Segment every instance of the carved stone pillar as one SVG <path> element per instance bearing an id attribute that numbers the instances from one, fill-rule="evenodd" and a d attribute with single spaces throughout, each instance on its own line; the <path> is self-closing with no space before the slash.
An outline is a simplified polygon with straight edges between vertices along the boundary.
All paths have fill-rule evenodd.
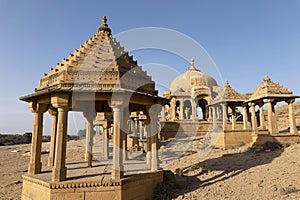
<path id="1" fill-rule="evenodd" d="M 244 104 L 243 107 L 243 128 L 244 130 L 248 128 L 249 127 L 248 120 L 249 122 L 248 116 L 249 114 L 248 109 L 246 104 Z"/>
<path id="2" fill-rule="evenodd" d="M 212 116 L 213 130 L 216 130 L 217 128 L 217 111 L 215 106 L 213 106 L 211 107 L 212 111 Z"/>
<path id="3" fill-rule="evenodd" d="M 295 101 L 295 99 L 290 99 L 286 101 L 288 103 L 289 111 L 289 117 L 290 129 L 290 133 L 293 134 L 297 134 L 298 132 L 298 130 L 296 126 L 296 122 L 295 118 L 293 105 Z"/>
<path id="4" fill-rule="evenodd" d="M 224 102 L 222 105 L 222 111 L 223 117 L 222 115 L 223 123 L 223 130 L 227 129 L 226 128 L 226 126 L 228 119 L 228 115 L 227 106 Z"/>
<path id="5" fill-rule="evenodd" d="M 192 112 L 192 118 L 191 116 L 192 120 L 197 120 L 197 108 L 196 110 L 197 106 L 194 99 L 191 100 Z"/>
<path id="6" fill-rule="evenodd" d="M 52 181 L 62 181 L 66 180 L 67 172 L 67 170 L 65 166 L 66 154 L 66 141 L 67 135 L 68 115 L 68 108 L 66 107 L 58 107 L 58 116 L 57 129 L 57 133 L 55 149 L 55 154 L 53 171 L 52 176 Z"/>
<path id="7" fill-rule="evenodd" d="M 257 122 L 255 110 L 255 103 L 251 102 L 252 103 L 249 103 L 250 108 L 251 106 L 251 118 L 252 128 L 252 132 L 256 134 L 257 132 Z"/>
<path id="8" fill-rule="evenodd" d="M 208 107 L 208 112 L 209 110 L 208 115 L 208 116 L 207 120 L 210 121 L 212 120 L 213 116 L 213 114 L 212 107 Z"/>
<path id="9" fill-rule="evenodd" d="M 83 113 L 85 118 L 86 118 L 86 145 L 85 160 L 87 161 L 88 165 L 88 167 L 92 167 L 92 163 L 93 151 L 92 153 L 93 145 L 93 122 L 96 116 L 96 112 L 93 109 L 89 108 L 88 110 Z"/>
<path id="10" fill-rule="evenodd" d="M 150 168 L 151 166 L 151 148 L 152 142 L 151 138 L 152 140 L 151 135 L 151 124 L 147 123 L 145 127 L 146 133 L 146 140 L 147 138 L 146 143 L 147 141 L 146 150 L 146 162 L 148 167 Z M 148 117 L 150 116 L 147 116 L 148 120 L 149 119 Z"/>
<path id="11" fill-rule="evenodd" d="M 150 123 L 152 119 L 152 116 L 149 115 L 149 108 L 150 107 L 146 106 L 146 110 L 145 115 L 146 113 L 145 117 L 146 116 L 144 124 L 144 128 L 145 134 L 144 133 L 146 140 L 146 162 L 149 169 L 151 166 L 151 126 L 150 128 L 151 124 Z"/>
<path id="12" fill-rule="evenodd" d="M 236 112 L 235 111 L 236 107 L 235 106 L 231 106 L 232 114 L 232 130 L 235 130 L 236 124 Z"/>
<path id="13" fill-rule="evenodd" d="M 221 120 L 222 120 L 222 106 L 220 106 L 222 105 L 218 106 L 218 119 Z"/>
<path id="14" fill-rule="evenodd" d="M 122 152 L 123 147 L 121 128 L 124 125 L 122 124 L 123 120 L 121 118 L 121 113 L 123 113 L 122 101 L 118 101 L 116 102 L 112 102 L 111 105 L 113 112 L 113 125 L 114 123 L 113 130 L 114 131 L 113 138 L 113 155 L 112 174 L 112 179 L 116 179 L 117 180 L 121 179 L 124 175 L 123 157 L 123 153 Z"/>
<path id="15" fill-rule="evenodd" d="M 158 115 L 161 109 L 161 107 L 159 106 L 155 106 L 154 108 L 150 110 L 151 122 L 151 159 L 151 170 L 153 171 L 157 171 L 159 167 L 159 162 L 157 146 L 159 130 L 158 125 L 159 121 L 158 119 Z"/>
<path id="16" fill-rule="evenodd" d="M 260 123 L 260 127 L 261 129 L 265 129 L 264 113 L 263 106 L 265 104 L 261 103 L 257 105 L 259 105 L 259 113 Z"/>
<path id="17" fill-rule="evenodd" d="M 127 112 L 125 112 L 125 110 L 128 111 L 128 107 L 127 109 L 123 109 L 123 113 L 122 114 L 123 116 L 121 117 L 122 121 L 122 124 L 124 124 L 124 126 L 122 126 L 121 131 L 123 151 L 123 161 L 129 160 L 128 159 L 128 154 L 127 145 L 128 147 L 127 140 L 127 136 L 129 132 L 129 128 L 127 124 L 129 117 L 129 113 Z"/>
<path id="18" fill-rule="evenodd" d="M 142 143 L 143 137 L 143 135 L 145 131 L 144 130 L 144 126 L 143 128 L 144 123 L 143 120 L 139 119 L 139 139 Z M 142 144 L 142 148 L 144 148 L 143 143 L 140 144 Z"/>
<path id="19" fill-rule="evenodd" d="M 100 136 L 98 135 L 100 135 L 100 126 L 99 125 L 95 125 L 95 130 L 96 128 L 95 132 L 96 130 L 96 135 Z"/>
<path id="20" fill-rule="evenodd" d="M 51 134 L 50 151 L 48 159 L 48 166 L 54 166 L 55 149 L 56 138 L 57 124 L 57 109 L 56 109 L 52 107 L 48 109 L 49 114 L 52 116 L 52 121 Z"/>
<path id="21" fill-rule="evenodd" d="M 133 129 L 133 145 L 131 146 L 136 147 L 138 146 L 138 132 L 139 128 L 138 125 L 138 117 L 135 117 L 134 120 L 133 126 L 134 124 Z"/>
<path id="22" fill-rule="evenodd" d="M 170 104 L 170 121 L 174 121 L 175 120 L 176 112 L 176 98 L 172 98 Z"/>
<path id="23" fill-rule="evenodd" d="M 275 135 L 278 134 L 276 118 L 275 113 L 274 100 L 272 99 L 265 99 L 264 102 L 267 103 L 268 111 L 268 128 L 269 132 L 271 135 Z"/>
<path id="24" fill-rule="evenodd" d="M 30 162 L 28 168 L 28 174 L 30 175 L 37 174 L 41 172 L 41 165 L 42 167 L 41 158 L 42 139 L 43 127 L 43 115 L 44 113 L 47 109 L 47 105 L 42 104 L 38 104 L 35 102 L 30 102 L 28 106 L 32 113 L 33 113 L 34 117 L 32 132 L 32 138 L 31 149 Z"/>
<path id="25" fill-rule="evenodd" d="M 106 123 L 105 122 L 102 126 L 103 130 L 102 140 L 103 144 L 103 149 L 104 159 L 107 160 L 108 160 L 109 156 L 109 144 L 108 131 L 108 127 Z"/>
<path id="26" fill-rule="evenodd" d="M 179 120 L 183 120 L 183 115 L 184 111 L 183 113 L 184 108 L 183 110 L 184 106 L 184 103 L 182 99 L 181 98 L 179 107 L 180 109 L 179 116 Z"/>
<path id="27" fill-rule="evenodd" d="M 159 166 L 159 162 L 157 148 L 157 141 L 159 129 L 159 124 L 158 116 L 161 111 L 161 106 L 156 104 L 151 105 L 153 106 L 148 106 L 146 107 L 147 113 L 147 124 L 146 128 L 147 132 L 147 163 L 148 167 L 150 167 L 152 171 L 154 171 L 158 170 Z"/>

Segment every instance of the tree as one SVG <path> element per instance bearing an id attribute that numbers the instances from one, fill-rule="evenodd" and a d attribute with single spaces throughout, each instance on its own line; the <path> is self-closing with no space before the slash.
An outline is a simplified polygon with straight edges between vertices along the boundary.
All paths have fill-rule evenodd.
<path id="1" fill-rule="evenodd" d="M 26 143 L 25 144 L 31 143 L 32 137 L 32 133 L 31 132 L 27 132 L 23 134 L 22 139 L 22 143 Z"/>
<path id="2" fill-rule="evenodd" d="M 78 137 L 81 138 L 85 138 L 86 136 L 86 129 L 80 129 L 77 133 Z M 92 135 L 94 136 L 96 133 L 97 132 L 93 129 Z"/>

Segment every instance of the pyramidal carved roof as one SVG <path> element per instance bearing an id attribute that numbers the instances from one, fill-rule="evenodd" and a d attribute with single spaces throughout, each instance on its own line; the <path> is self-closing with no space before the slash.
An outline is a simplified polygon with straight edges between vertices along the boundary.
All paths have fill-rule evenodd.
<path id="1" fill-rule="evenodd" d="M 289 91 L 289 90 L 278 83 L 273 82 L 268 76 L 266 76 L 261 84 L 252 95 L 249 100 L 250 101 L 266 98 L 279 97 L 294 97 L 293 92 Z"/>
<path id="2" fill-rule="evenodd" d="M 150 94 L 157 94 L 154 83 L 151 77 L 146 74 L 133 58 L 124 49 L 111 34 L 111 30 L 108 26 L 106 17 L 104 15 L 101 25 L 96 33 L 82 45 L 72 53 L 71 53 L 59 63 L 40 79 L 36 92 L 39 91 L 59 88 L 60 89 L 70 89 L 74 90 L 78 89 L 83 90 L 111 90 L 114 88 L 130 89 L 131 90 L 138 91 Z"/>
<path id="3" fill-rule="evenodd" d="M 227 102 L 242 102 L 246 100 L 247 99 L 247 95 L 243 95 L 241 94 L 231 87 L 227 79 L 226 82 L 226 83 L 223 89 L 216 97 L 213 102 L 214 105 L 214 103 Z"/>

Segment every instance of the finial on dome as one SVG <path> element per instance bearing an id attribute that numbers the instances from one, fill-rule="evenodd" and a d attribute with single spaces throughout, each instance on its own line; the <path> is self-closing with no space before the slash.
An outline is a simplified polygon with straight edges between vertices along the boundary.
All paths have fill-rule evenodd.
<path id="1" fill-rule="evenodd" d="M 191 65 L 190 69 L 193 70 L 197 69 L 195 67 L 195 63 L 194 58 L 191 58 Z"/>
<path id="2" fill-rule="evenodd" d="M 264 78 L 264 81 L 270 81 L 271 80 L 267 74 Z"/>
<path id="3" fill-rule="evenodd" d="M 98 28 L 98 32 L 102 31 L 105 32 L 105 31 L 109 33 L 110 34 L 111 34 L 111 30 L 108 26 L 107 24 L 107 20 L 106 16 L 103 16 L 102 19 L 102 23 L 100 27 Z"/>

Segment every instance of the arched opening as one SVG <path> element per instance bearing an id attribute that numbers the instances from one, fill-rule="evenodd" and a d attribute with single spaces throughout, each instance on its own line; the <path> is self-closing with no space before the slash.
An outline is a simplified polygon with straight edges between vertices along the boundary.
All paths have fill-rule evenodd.
<path id="1" fill-rule="evenodd" d="M 198 120 L 204 119 L 205 120 L 209 119 L 208 118 L 208 102 L 204 99 L 199 99 L 198 102 L 197 112 Z"/>
<path id="2" fill-rule="evenodd" d="M 184 101 L 184 107 L 183 112 L 184 110 L 183 116 L 184 114 L 184 119 L 191 119 L 192 117 L 192 109 L 191 102 L 189 100 L 185 100 L 187 101 Z"/>
<path id="3" fill-rule="evenodd" d="M 179 119 L 180 113 L 180 101 L 176 101 L 175 112 L 175 119 Z"/>
<path id="4" fill-rule="evenodd" d="M 168 102 L 164 107 L 163 113 L 164 111 L 165 120 L 168 121 L 170 120 L 170 105 Z"/>
<path id="5" fill-rule="evenodd" d="M 197 107 L 197 116 L 198 120 L 203 119 L 203 112 L 201 107 Z"/>

